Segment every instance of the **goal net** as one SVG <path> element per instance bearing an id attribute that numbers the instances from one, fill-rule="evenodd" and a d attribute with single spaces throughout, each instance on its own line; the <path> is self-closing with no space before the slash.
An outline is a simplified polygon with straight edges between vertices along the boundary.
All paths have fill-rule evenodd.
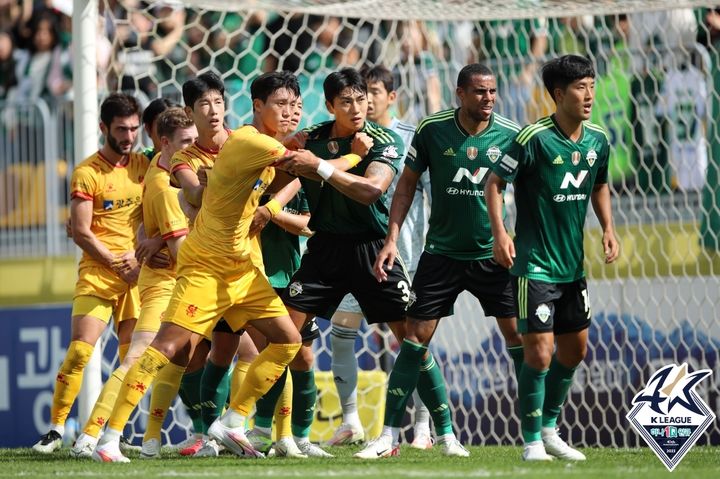
<path id="1" fill-rule="evenodd" d="M 109 41 L 100 54 L 108 55 L 99 76 L 106 90 L 132 90 L 150 99 L 159 96 L 179 99 L 183 81 L 210 69 L 222 75 L 227 89 L 228 126 L 235 127 L 250 119 L 249 83 L 262 72 L 277 69 L 293 70 L 300 79 L 304 104 L 303 126 L 328 119 L 322 91 L 324 76 L 340 67 L 382 63 L 392 70 L 399 88 L 395 115 L 414 125 L 429 113 L 455 106 L 455 80 L 460 69 L 469 62 L 483 62 L 496 72 L 499 90 L 496 110 L 523 125 L 553 111 L 539 77 L 539 67 L 545 59 L 564 53 L 577 53 L 591 58 L 598 72 L 593 120 L 606 128 L 612 141 L 611 182 L 616 223 L 623 251 L 619 262 L 604 266 L 597 222 L 589 216 L 585 246 L 593 317 L 587 359 L 580 367 L 560 424 L 575 445 L 633 446 L 639 443 L 625 419 L 632 397 L 656 369 L 665 364 L 688 362 L 693 369 L 708 367 L 719 373 L 720 327 L 720 283 L 717 278 L 720 219 L 717 196 L 720 137 L 717 120 L 720 109 L 720 13 L 705 2 L 676 0 L 634 1 L 453 0 L 313 1 L 192 1 L 126 2 L 101 1 L 101 27 Z M 454 413 L 455 428 L 464 442 L 490 444 L 519 442 L 519 422 L 516 412 L 516 383 L 504 345 L 493 320 L 484 317 L 476 299 L 464 293 L 457 302 L 454 316 L 442 320 L 431 348 L 444 371 Z M 365 327 L 357 344 L 362 369 L 386 368 L 393 360 L 385 348 L 393 343 L 385 331 Z M 329 370 L 328 329 L 318 344 L 318 370 Z M 716 410 L 719 406 L 718 374 L 700 393 Z M 176 404 L 171 428 L 181 429 L 190 425 Z M 705 433 L 704 442 L 720 443 L 720 430 L 716 424 Z M 365 416 L 381 422 L 372 404 L 363 404 Z M 338 411 L 321 411 L 325 415 L 340 417 Z M 511 196 L 509 225 L 513 225 Z M 142 434 L 138 418 L 135 434 Z"/>

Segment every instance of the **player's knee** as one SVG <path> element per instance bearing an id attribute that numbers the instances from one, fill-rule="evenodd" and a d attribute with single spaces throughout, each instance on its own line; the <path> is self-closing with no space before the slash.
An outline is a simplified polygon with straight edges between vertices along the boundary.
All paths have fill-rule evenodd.
<path id="1" fill-rule="evenodd" d="M 549 367 L 552 357 L 552 350 L 548 350 L 544 344 L 532 344 L 524 346 L 524 362 L 534 369 L 541 370 L 547 369 Z"/>
<path id="2" fill-rule="evenodd" d="M 304 345 L 300 349 L 295 357 L 290 364 L 290 369 L 300 371 L 308 371 L 312 368 L 314 361 L 314 354 L 312 348 Z"/>

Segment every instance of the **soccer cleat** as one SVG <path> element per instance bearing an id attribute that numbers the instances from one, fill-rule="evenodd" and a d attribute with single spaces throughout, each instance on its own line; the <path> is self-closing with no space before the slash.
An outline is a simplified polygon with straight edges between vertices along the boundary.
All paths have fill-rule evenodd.
<path id="1" fill-rule="evenodd" d="M 245 434 L 247 438 L 255 449 L 267 455 L 271 448 L 273 443 L 271 436 L 257 429 L 252 429 Z"/>
<path id="2" fill-rule="evenodd" d="M 250 458 L 265 458 L 263 453 L 255 449 L 244 433 L 243 427 L 229 428 L 224 425 L 218 419 L 213 422 L 208 431 L 208 435 L 218 443 L 223 445 L 237 455 Z"/>
<path id="3" fill-rule="evenodd" d="M 325 444 L 327 446 L 332 446 L 353 445 L 363 443 L 365 435 L 364 430 L 360 427 L 354 426 L 343 422 L 338 428 L 333 435 Z"/>
<path id="4" fill-rule="evenodd" d="M 556 431 L 554 434 L 543 435 L 542 439 L 546 453 L 559 459 L 574 461 L 585 461 L 586 457 L 583 453 L 573 448 L 560 438 Z"/>
<path id="5" fill-rule="evenodd" d="M 131 443 L 125 436 L 121 436 L 120 438 L 119 445 L 120 451 L 126 453 L 131 451 L 140 452 L 142 447 L 131 444 Z"/>
<path id="6" fill-rule="evenodd" d="M 188 438 L 185 442 L 189 443 L 187 446 L 179 450 L 180 455 L 185 456 L 192 456 L 196 454 L 202 447 L 204 443 L 203 437 L 196 436 L 192 438 Z M 190 439 L 193 441 L 190 444 Z"/>
<path id="7" fill-rule="evenodd" d="M 543 445 L 543 444 L 540 440 L 525 444 L 522 456 L 523 461 L 552 461 L 553 457 L 547 454 Z"/>
<path id="8" fill-rule="evenodd" d="M 222 447 L 214 440 L 209 438 L 204 441 L 202 447 L 191 457 L 215 457 L 219 456 L 220 451 Z"/>
<path id="9" fill-rule="evenodd" d="M 284 437 L 277 441 L 274 447 L 274 457 L 300 458 L 307 458 L 308 456 L 301 451 L 297 445 L 292 437 Z"/>
<path id="10" fill-rule="evenodd" d="M 414 439 L 410 445 L 412 448 L 424 450 L 430 449 L 433 447 L 434 441 L 431 435 L 429 430 L 420 430 L 414 432 Z"/>
<path id="11" fill-rule="evenodd" d="M 306 439 L 296 444 L 298 448 L 306 457 L 325 458 L 330 458 L 335 457 L 328 453 L 316 445 L 311 443 L 309 440 Z"/>
<path id="12" fill-rule="evenodd" d="M 453 457 L 469 457 L 470 455 L 469 451 L 461 444 L 459 440 L 455 439 L 446 442 L 442 442 L 442 451 L 443 455 Z"/>
<path id="13" fill-rule="evenodd" d="M 193 435 L 192 436 L 188 436 L 186 439 L 179 443 L 171 446 L 172 451 L 173 450 L 180 451 L 195 444 L 195 442 L 202 437 Z"/>
<path id="14" fill-rule="evenodd" d="M 128 463 L 131 461 L 121 453 L 118 442 L 112 441 L 104 443 L 100 442 L 94 450 L 92 454 L 92 459 L 98 462 L 115 462 Z"/>
<path id="15" fill-rule="evenodd" d="M 98 441 L 97 439 L 85 433 L 81 433 L 75 441 L 71 449 L 71 455 L 76 458 L 91 458 Z"/>
<path id="16" fill-rule="evenodd" d="M 49 454 L 55 451 L 60 449 L 62 446 L 62 437 L 56 430 L 51 430 L 43 436 L 42 435 L 40 439 L 32 448 L 34 451 L 45 454 Z"/>
<path id="17" fill-rule="evenodd" d="M 143 442 L 141 448 L 140 457 L 144 459 L 155 459 L 160 458 L 160 451 L 161 447 L 160 440 L 154 438 Z"/>
<path id="18" fill-rule="evenodd" d="M 372 459 L 370 460 L 394 456 L 399 456 L 399 444 L 393 444 L 391 436 L 381 435 L 381 436 L 367 444 L 365 448 L 359 452 L 352 456 L 359 459 Z"/>

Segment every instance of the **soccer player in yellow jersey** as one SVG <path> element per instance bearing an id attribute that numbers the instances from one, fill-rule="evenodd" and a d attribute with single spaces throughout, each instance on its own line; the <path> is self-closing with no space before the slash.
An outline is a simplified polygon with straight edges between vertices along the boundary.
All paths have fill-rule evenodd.
<path id="1" fill-rule="evenodd" d="M 126 94 L 112 94 L 102 103 L 100 127 L 106 141 L 100 150 L 78 165 L 73 172 L 71 183 L 71 213 L 72 235 L 75 242 L 83 251 L 74 295 L 72 312 L 71 339 L 64 361 L 57 373 L 50 420 L 50 430 L 32 447 L 36 452 L 51 453 L 61 447 L 65 421 L 80 389 L 84 369 L 89 360 L 98 339 L 113 315 L 117 327 L 121 356 L 127 351 L 139 311 L 139 297 L 136 283 L 140 268 L 134 258 L 135 232 L 141 220 L 142 184 L 149 162 L 143 154 L 132 152 L 140 126 L 140 108 L 136 99 Z"/>
<path id="2" fill-rule="evenodd" d="M 259 132 L 255 125 L 247 125 L 232 133 L 215 162 L 195 225 L 180 251 L 177 269 L 177 283 L 158 335 L 140 359 L 127 373 L 106 431 L 92 456 L 99 461 L 127 461 L 118 449 L 120 433 L 135 406 L 160 370 L 171 362 L 179 368 L 186 365 L 196 345 L 204 338 L 209 337 L 221 315 L 235 331 L 242 328 L 248 320 L 253 320 L 253 326 L 266 336 L 270 343 L 251 365 L 239 393 L 238 405 L 233 403 L 228 428 L 222 430 L 235 453 L 252 455 L 255 451 L 244 436 L 244 422 L 257 398 L 267 391 L 299 349 L 300 337 L 285 308 L 263 273 L 251 260 L 252 250 L 248 230 L 260 197 L 274 177 L 274 169 L 268 167 L 285 156 L 286 148 L 276 140 Z M 299 90 L 296 79 L 291 75 L 285 88 L 292 97 L 297 97 Z M 256 125 L 261 126 L 262 112 L 256 112 Z M 292 111 L 289 102 L 283 109 Z"/>
<path id="3" fill-rule="evenodd" d="M 170 108 L 159 115 L 155 122 L 161 150 L 152 161 L 146 173 L 142 205 L 145 234 L 148 238 L 162 238 L 167 246 L 163 252 L 175 260 L 180 246 L 188 232 L 187 220 L 178 203 L 178 189 L 171 186 L 169 169 L 170 159 L 174 152 L 193 143 L 197 137 L 197 129 L 181 108 Z M 154 338 L 159 328 L 161 317 L 167 307 L 175 282 L 174 262 L 169 268 L 154 268 L 143 262 L 138 281 L 141 309 L 127 355 L 105 384 L 81 435 L 77 438 L 71 452 L 76 457 L 90 457 L 96 445 L 98 436 L 110 413 L 127 370 L 137 360 Z M 169 394 L 162 394 L 156 389 L 152 395 L 169 404 L 177 393 L 177 386 L 166 386 L 168 382 L 179 384 L 184 368 L 168 368 L 164 370 L 165 374 L 171 374 L 169 380 L 160 381 L 163 389 L 170 389 Z M 164 408 L 158 404 L 151 408 L 151 415 L 164 414 Z M 159 428 L 155 419 L 157 434 L 154 444 L 159 452 Z"/>

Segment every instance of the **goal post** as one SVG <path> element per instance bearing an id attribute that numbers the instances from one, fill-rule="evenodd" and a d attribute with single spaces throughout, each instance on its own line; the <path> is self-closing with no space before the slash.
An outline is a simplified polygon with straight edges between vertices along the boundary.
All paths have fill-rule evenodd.
<path id="1" fill-rule="evenodd" d="M 460 68 L 470 62 L 485 62 L 496 74 L 499 88 L 496 110 L 524 125 L 552 112 L 553 105 L 542 85 L 538 69 L 546 59 L 569 52 L 588 56 L 597 68 L 596 97 L 592 120 L 606 129 L 612 145 L 610 177 L 615 219 L 623 250 L 618 263 L 604 266 L 597 221 L 589 214 L 585 238 L 586 264 L 593 315 L 588 357 L 579 368 L 561 426 L 576 445 L 633 446 L 640 443 L 625 419 L 632 397 L 657 368 L 672 362 L 720 371 L 720 283 L 719 279 L 720 195 L 718 184 L 720 156 L 720 32 L 712 27 L 716 8 L 710 1 L 666 0 L 547 1 L 543 0 L 389 0 L 348 1 L 310 0 L 113 2 L 98 0 L 103 28 L 113 47 L 107 66 L 92 72 L 108 90 L 132 90 L 151 99 L 163 95 L 179 100 L 182 82 L 203 71 L 214 70 L 226 81 L 228 126 L 235 127 L 250 119 L 249 85 L 261 72 L 286 68 L 299 75 L 304 103 L 303 126 L 328 119 L 321 84 L 327 73 L 341 67 L 383 63 L 393 72 L 399 92 L 394 114 L 416 125 L 424 116 L 455 105 L 455 82 Z M 457 303 L 454 316 L 442 320 L 431 348 L 442 366 L 454 412 L 455 427 L 464 442 L 508 445 L 519 441 L 515 377 L 494 320 L 485 318 L 475 298 L 463 293 Z M 363 369 L 379 369 L 385 356 L 380 345 L 392 343 L 384 331 L 368 328 L 362 330 L 359 352 Z M 316 347 L 320 371 L 329 369 L 328 325 Z M 717 386 L 699 391 L 716 409 L 720 404 Z M 720 426 L 709 427 L 702 441 L 720 443 Z M 177 415 L 170 427 L 181 431 L 187 419 Z M 74 16 L 83 15 L 81 6 L 96 2 L 76 0 Z M 78 62 L 76 73 L 85 75 L 92 62 Z M 513 197 L 508 195 L 509 227 L 513 227 Z M 76 43 L 83 43 L 84 30 L 74 32 Z"/>

